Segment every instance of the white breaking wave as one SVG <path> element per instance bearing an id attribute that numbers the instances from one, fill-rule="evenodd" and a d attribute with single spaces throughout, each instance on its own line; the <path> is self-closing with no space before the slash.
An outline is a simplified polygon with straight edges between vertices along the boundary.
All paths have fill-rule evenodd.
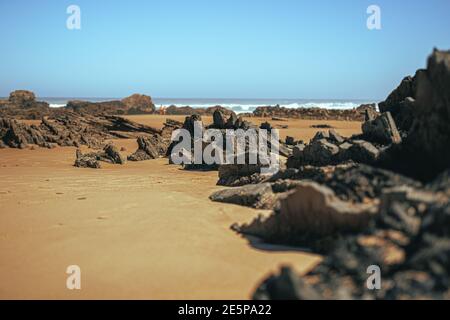
<path id="1" fill-rule="evenodd" d="M 57 108 L 64 107 L 67 105 L 65 104 L 50 104 L 48 105 L 52 108 Z"/>

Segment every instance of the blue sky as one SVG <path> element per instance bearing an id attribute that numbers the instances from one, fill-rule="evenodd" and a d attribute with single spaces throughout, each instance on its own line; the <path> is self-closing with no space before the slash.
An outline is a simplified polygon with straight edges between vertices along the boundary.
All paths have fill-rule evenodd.
<path id="1" fill-rule="evenodd" d="M 137 92 L 159 97 L 188 98 L 245 98 L 382 99 L 398 84 L 402 77 L 424 66 L 433 47 L 450 49 L 450 0 L 308 0 L 178 0 L 146 1 L 66 0 L 12 1 L 0 0 L 0 96 L 5 96 L 15 89 L 28 89 L 43 97 L 122 97 Z M 367 7 L 373 3 L 381 7 L 382 30 L 370 31 L 366 28 Z M 81 9 L 81 30 L 67 30 L 66 25 L 66 7 L 76 3 Z"/>

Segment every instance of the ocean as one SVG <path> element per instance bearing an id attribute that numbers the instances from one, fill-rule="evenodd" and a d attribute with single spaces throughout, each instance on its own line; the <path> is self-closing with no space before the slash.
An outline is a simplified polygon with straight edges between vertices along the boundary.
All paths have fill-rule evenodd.
<path id="1" fill-rule="evenodd" d="M 260 106 L 272 106 L 279 105 L 288 108 L 306 108 L 315 107 L 329 109 L 351 109 L 356 108 L 362 104 L 371 103 L 376 103 L 376 101 L 365 100 L 337 99 L 326 100 L 314 99 L 219 99 L 167 98 L 153 98 L 153 101 L 156 107 L 175 105 L 176 107 L 189 106 L 195 108 L 205 108 L 218 105 L 228 108 L 238 113 L 251 112 Z M 113 100 L 119 100 L 116 98 L 40 98 L 38 99 L 48 102 L 51 107 L 61 107 L 66 105 L 69 100 L 82 100 L 94 102 L 97 102 Z"/>

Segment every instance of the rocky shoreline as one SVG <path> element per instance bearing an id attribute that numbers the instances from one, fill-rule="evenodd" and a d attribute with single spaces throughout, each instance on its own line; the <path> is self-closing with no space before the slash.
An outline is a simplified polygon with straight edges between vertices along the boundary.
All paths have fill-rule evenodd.
<path id="1" fill-rule="evenodd" d="M 297 144 L 287 162 L 287 168 L 271 177 L 261 178 L 256 172 L 250 176 L 241 168 L 242 175 L 237 175 L 227 185 L 240 187 L 215 193 L 211 196 L 212 200 L 261 208 L 273 208 L 272 214 L 258 217 L 248 224 L 234 224 L 231 228 L 245 236 L 256 236 L 270 243 L 301 246 L 326 255 L 325 261 L 304 276 L 298 275 L 287 266 L 263 281 L 253 295 L 255 299 L 450 299 L 450 219 L 450 157 L 448 152 L 450 143 L 450 52 L 436 51 L 429 57 L 427 70 L 419 70 L 414 78 L 407 77 L 380 106 L 381 114 L 377 115 L 366 109 L 361 135 L 345 138 L 333 131 L 319 132 L 309 144 Z M 367 290 L 367 268 L 375 265 L 381 269 L 384 286 L 379 290 Z"/>
<path id="2" fill-rule="evenodd" d="M 353 110 L 289 109 L 278 107 L 258 107 L 251 116 L 275 119 L 294 118 L 325 120 L 357 120 L 362 122 L 362 134 L 345 138 L 332 128 L 320 131 L 308 144 L 290 137 L 280 143 L 280 153 L 285 159 L 280 171 L 273 175 L 261 174 L 262 164 L 244 165 L 210 165 L 206 163 L 183 166 L 188 170 L 218 170 L 218 185 L 229 187 L 211 194 L 212 201 L 272 210 L 269 215 L 259 216 L 248 224 L 233 224 L 231 228 L 243 236 L 256 236 L 269 243 L 299 246 L 326 255 L 325 260 L 307 275 L 301 276 L 288 267 L 282 267 L 280 273 L 263 280 L 254 294 L 254 299 L 388 299 L 419 298 L 450 299 L 450 203 L 450 52 L 435 50 L 428 59 L 427 69 L 417 71 L 415 77 L 406 77 L 379 107 L 379 113 L 373 105 L 365 105 Z M 7 100 L 0 101 L 0 148 L 18 148 L 68 146 L 91 148 L 89 152 L 76 151 L 74 165 L 78 167 L 100 169 L 102 162 L 123 165 L 128 161 L 142 161 L 165 157 L 171 163 L 172 131 L 181 127 L 192 133 L 195 121 L 201 121 L 202 115 L 212 115 L 214 123 L 204 128 L 215 129 L 223 135 L 227 129 L 273 129 L 267 121 L 258 126 L 219 105 L 204 110 L 170 107 L 165 110 L 166 114 L 187 114 L 184 123 L 168 119 L 161 130 L 125 119 L 120 115 L 156 113 L 156 109 L 150 97 L 137 94 L 122 100 L 99 103 L 72 101 L 64 108 L 51 108 L 44 102 L 37 101 L 33 93 L 26 91 L 14 91 Z M 380 266 L 386 285 L 380 290 L 371 291 L 366 288 L 367 268 L 373 265 Z M 136 139 L 139 148 L 126 158 L 110 139 Z M 27 124 L 17 119 L 41 119 L 40 124 Z"/>

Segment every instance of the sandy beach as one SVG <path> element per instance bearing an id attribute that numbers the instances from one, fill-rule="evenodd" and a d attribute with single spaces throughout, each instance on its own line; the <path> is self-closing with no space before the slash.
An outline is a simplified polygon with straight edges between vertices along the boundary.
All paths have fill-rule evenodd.
<path id="1" fill-rule="evenodd" d="M 217 172 L 193 172 L 182 170 L 179 166 L 169 165 L 165 158 L 127 164 L 123 166 L 105 164 L 101 170 L 82 169 L 73 167 L 76 149 L 72 147 L 58 147 L 51 150 L 39 148 L 35 150 L 0 149 L 0 273 L 0 299 L 117 299 L 248 299 L 260 280 L 283 264 L 291 265 L 300 273 L 306 273 L 321 260 L 320 256 L 295 248 L 264 244 L 256 239 L 245 238 L 230 230 L 230 224 L 250 221 L 263 211 L 232 205 L 211 202 L 208 198 L 211 193 L 222 188 L 217 186 Z M 314 124 L 329 124 L 345 136 L 360 132 L 360 122 L 290 120 L 277 122 L 267 119 L 274 125 L 288 125 L 288 129 L 280 129 L 281 138 L 289 134 L 297 139 L 309 140 L 319 129 L 310 128 Z M 66 285 L 66 267 L 73 264 L 80 265 L 82 274 L 82 290 L 67 290 Z M 160 128 L 167 117 L 182 121 L 184 116 L 145 115 L 141 116 L 126 116 L 131 120 Z M 128 155 L 136 149 L 136 140 L 114 140 L 116 146 L 125 148 Z M 252 117 L 251 122 L 258 124 L 266 120 Z M 212 119 L 204 117 L 206 123 Z"/>

